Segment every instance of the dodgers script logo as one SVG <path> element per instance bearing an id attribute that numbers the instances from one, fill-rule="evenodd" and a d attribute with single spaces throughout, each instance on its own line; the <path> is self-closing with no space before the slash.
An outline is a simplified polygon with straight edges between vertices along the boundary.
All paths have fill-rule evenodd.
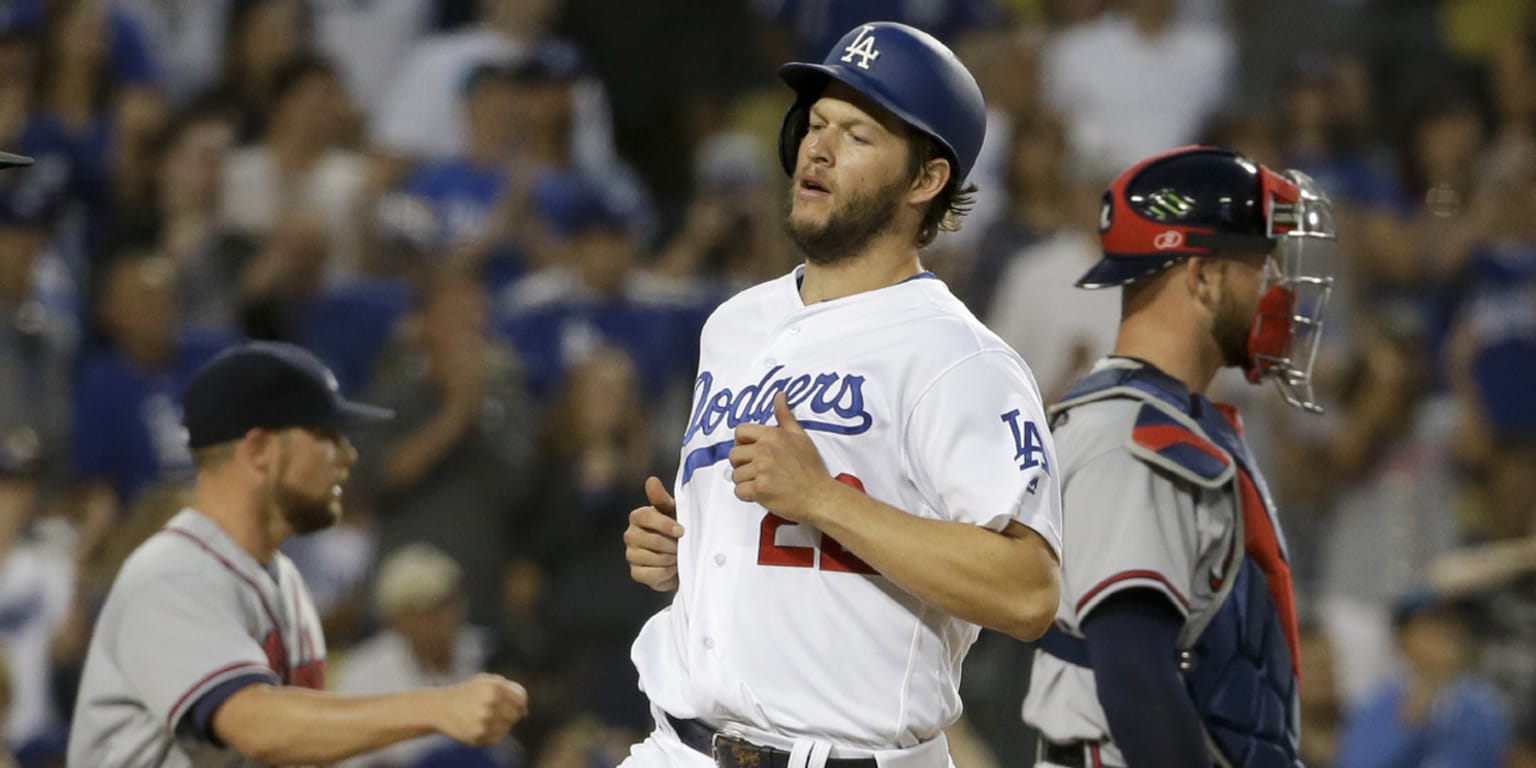
<path id="1" fill-rule="evenodd" d="M 732 430 L 744 423 L 765 424 L 772 417 L 774 397 L 782 391 L 791 410 L 803 403 L 810 406 L 811 417 L 796 417 L 806 431 L 820 431 L 843 435 L 857 435 L 869 431 L 874 417 L 866 410 L 862 389 L 866 379 L 862 376 L 833 372 L 778 376 L 785 366 L 772 367 L 758 382 L 743 387 L 738 391 L 724 387 L 716 389 L 713 374 L 707 371 L 700 373 L 695 383 L 693 412 L 682 442 L 686 447 L 697 435 L 710 436 L 722 427 Z M 694 470 L 724 460 L 735 442 L 731 438 L 691 451 L 684 460 L 683 483 L 687 482 Z"/>

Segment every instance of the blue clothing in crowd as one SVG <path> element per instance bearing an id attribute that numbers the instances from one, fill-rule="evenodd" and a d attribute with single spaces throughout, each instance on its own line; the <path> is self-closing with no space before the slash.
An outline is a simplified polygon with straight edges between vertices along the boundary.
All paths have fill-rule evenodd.
<path id="1" fill-rule="evenodd" d="M 1469 325 L 1474 340 L 1473 375 L 1480 401 L 1496 436 L 1527 439 L 1536 438 L 1536 398 L 1530 397 L 1530 382 L 1536 379 L 1536 244 L 1524 243 L 1486 244 L 1474 251 L 1463 272 L 1460 319 Z"/>
<path id="2" fill-rule="evenodd" d="M 114 349 L 100 349 L 82 359 L 75 397 L 75 469 L 81 477 L 110 482 L 122 503 L 130 503 L 138 492 L 157 480 L 190 477 L 193 469 L 181 420 L 180 397 L 193 372 L 214 355 L 237 340 L 231 336 L 198 331 L 179 338 L 174 362 L 162 371 L 142 371 Z"/>
<path id="3" fill-rule="evenodd" d="M 1393 681 L 1372 696 L 1349 718 L 1340 737 L 1336 764 L 1350 768 L 1488 768 L 1502 765 L 1510 736 L 1510 722 L 1496 691 L 1490 684 L 1463 677 L 1440 691 L 1426 723 L 1410 724 L 1403 721 L 1402 712 L 1408 686 L 1402 681 Z"/>
<path id="4" fill-rule="evenodd" d="M 401 280 L 363 279 L 329 290 L 306 305 L 302 312 L 300 332 L 302 345 L 320 357 L 333 371 L 343 392 L 349 394 L 361 393 L 369 386 L 376 360 L 393 335 L 397 322 L 410 308 L 412 293 L 408 284 Z"/>
<path id="5" fill-rule="evenodd" d="M 436 224 L 435 241 L 439 244 L 455 244 L 470 240 L 485 231 L 490 214 L 508 184 L 508 176 L 502 168 L 479 166 L 461 157 L 430 162 L 408 178 L 403 187 L 406 193 L 424 202 L 430 209 Z"/>
<path id="6" fill-rule="evenodd" d="M 566 372 L 600 344 L 622 348 L 635 362 L 646 397 L 659 397 L 666 392 L 668 384 L 679 379 L 679 373 L 691 378 L 697 366 L 697 339 L 709 309 L 689 304 L 649 304 L 625 298 L 607 302 L 556 301 L 503 318 L 498 329 L 516 348 L 525 368 L 530 393 L 540 400 L 554 396 L 563 382 Z"/>

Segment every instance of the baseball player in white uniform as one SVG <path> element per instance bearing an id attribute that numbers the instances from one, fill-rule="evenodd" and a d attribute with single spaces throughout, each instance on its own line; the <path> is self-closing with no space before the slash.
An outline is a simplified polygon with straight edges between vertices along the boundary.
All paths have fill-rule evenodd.
<path id="1" fill-rule="evenodd" d="M 632 650 L 642 687 L 651 700 L 657 729 L 633 750 L 626 766 L 948 766 L 950 761 L 942 729 L 960 717 L 958 686 L 963 658 L 982 624 L 1030 640 L 1046 629 L 1057 599 L 1060 507 L 1055 457 L 1038 388 L 1023 360 L 975 319 L 920 262 L 917 254 L 952 217 L 982 139 L 985 112 L 976 83 L 951 52 L 927 34 L 895 23 L 876 23 L 849 32 L 822 64 L 788 64 L 780 72 L 799 97 L 785 119 L 780 159 L 794 180 L 788 228 L 807 260 L 792 273 L 747 290 L 721 305 L 702 330 L 700 366 L 673 499 L 657 478 L 646 482 L 651 505 L 635 510 L 625 537 L 633 577 L 658 589 L 678 589 L 672 604 L 647 622 Z"/>
<path id="2" fill-rule="evenodd" d="M 324 693 L 325 644 L 317 614 L 298 571 L 276 548 L 289 536 L 324 529 L 341 518 L 341 488 L 357 454 L 339 429 L 388 418 L 389 411 L 344 400 L 330 371 L 308 352 L 287 344 L 252 343 L 223 352 L 195 374 L 184 396 L 184 420 L 198 468 L 194 502 L 130 555 L 115 580 L 93 633 L 71 729 L 68 759 L 73 766 L 243 766 L 329 763 L 409 738 L 439 732 L 467 743 L 488 744 L 500 740 L 526 711 L 526 695 L 518 684 L 487 674 L 455 687 L 372 697 L 343 697 Z"/>
<path id="3" fill-rule="evenodd" d="M 1288 555 L 1271 499 L 1246 444 L 1236 408 L 1208 400 L 1204 394 L 1220 367 L 1242 367 L 1250 381 L 1275 380 L 1289 403 L 1315 411 L 1309 377 L 1331 279 L 1321 275 L 1333 231 L 1329 204 L 1303 173 L 1272 171 L 1230 150 L 1192 146 L 1147 159 L 1121 175 L 1105 194 L 1100 228 L 1105 257 L 1077 283 L 1082 287 L 1125 286 L 1117 347 L 1051 408 L 1060 451 L 1067 558 L 1056 623 L 1041 640 L 1022 714 L 1041 735 L 1036 766 L 1055 768 L 1240 766 L 1244 768 L 1298 768 L 1298 635 Z"/>

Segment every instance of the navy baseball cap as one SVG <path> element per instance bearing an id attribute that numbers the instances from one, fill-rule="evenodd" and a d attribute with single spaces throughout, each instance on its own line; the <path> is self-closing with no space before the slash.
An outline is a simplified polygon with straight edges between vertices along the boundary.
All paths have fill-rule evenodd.
<path id="1" fill-rule="evenodd" d="M 273 430 L 291 427 L 344 428 L 383 422 L 395 416 L 391 410 L 349 401 L 341 395 L 335 375 L 311 352 L 291 344 L 272 342 L 250 342 L 220 353 L 194 373 L 183 396 L 183 418 L 192 450 L 238 439 L 254 428 Z"/>

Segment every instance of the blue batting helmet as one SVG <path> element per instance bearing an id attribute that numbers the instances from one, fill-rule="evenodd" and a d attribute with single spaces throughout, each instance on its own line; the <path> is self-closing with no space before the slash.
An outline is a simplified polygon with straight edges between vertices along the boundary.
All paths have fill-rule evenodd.
<path id="1" fill-rule="evenodd" d="M 797 99 L 787 113 L 780 133 L 779 154 L 786 173 L 793 174 L 800 142 L 806 134 L 809 109 L 833 78 L 870 98 L 903 121 L 933 138 L 942 148 L 952 164 L 953 178 L 963 181 L 972 169 L 984 140 L 986 122 L 985 102 L 975 79 L 949 48 L 926 32 L 895 22 L 873 22 L 854 28 L 841 38 L 821 64 L 790 62 L 779 68 L 780 77 L 797 92 Z"/>

